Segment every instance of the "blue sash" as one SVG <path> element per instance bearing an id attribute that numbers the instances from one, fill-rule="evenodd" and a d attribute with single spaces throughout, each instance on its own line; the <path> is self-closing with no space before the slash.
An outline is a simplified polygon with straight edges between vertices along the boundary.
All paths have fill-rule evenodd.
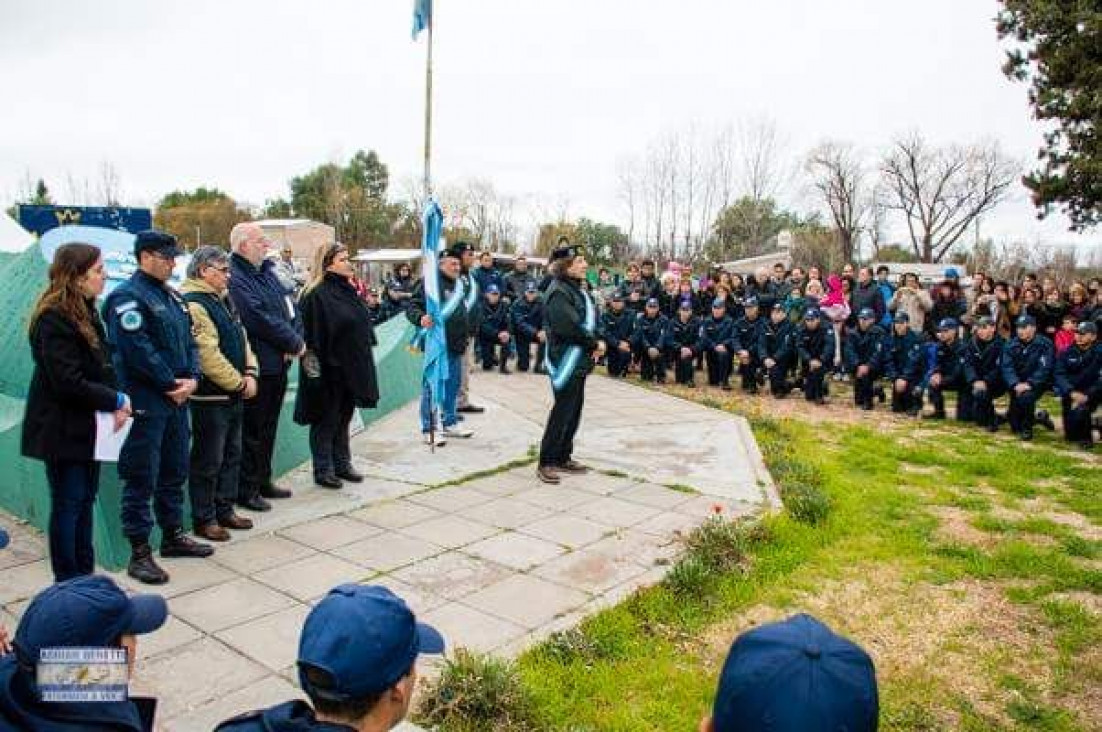
<path id="1" fill-rule="evenodd" d="M 556 367 L 551 361 L 549 347 L 545 352 L 545 367 L 551 380 L 553 391 L 558 392 L 565 386 L 573 375 L 583 355 L 581 347 L 577 345 L 571 345 L 567 350 L 560 364 Z M 585 301 L 586 311 L 583 327 L 589 335 L 594 335 L 596 323 L 596 309 L 588 293 L 584 290 L 580 290 Z"/>
<path id="2" fill-rule="evenodd" d="M 472 275 L 466 275 L 466 280 L 469 281 L 471 286 L 470 291 L 467 295 L 465 303 L 468 312 L 472 311 L 477 303 L 479 294 L 479 287 L 477 282 Z M 463 283 L 464 278 L 460 277 L 457 283 Z"/>
<path id="3" fill-rule="evenodd" d="M 441 309 L 441 316 L 444 323 L 455 312 L 459 305 L 464 300 L 465 290 L 464 280 L 460 278 L 456 280 L 456 286 L 452 293 L 447 299 Z M 410 350 L 417 352 L 423 351 L 427 329 L 418 327 L 411 338 L 409 345 Z"/>

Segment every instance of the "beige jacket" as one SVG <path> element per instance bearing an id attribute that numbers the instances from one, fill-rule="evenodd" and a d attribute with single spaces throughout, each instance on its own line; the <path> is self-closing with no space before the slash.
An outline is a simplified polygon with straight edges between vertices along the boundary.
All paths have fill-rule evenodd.
<path id="1" fill-rule="evenodd" d="M 241 391 L 244 387 L 244 376 L 225 357 L 220 350 L 218 331 L 210 316 L 201 304 L 188 302 L 188 308 L 193 322 L 193 335 L 198 346 L 200 369 L 203 375 L 220 388 L 231 393 Z M 227 294 L 218 295 L 215 289 L 202 280 L 190 278 L 181 285 L 181 292 L 186 293 L 196 292 L 214 295 L 226 300 Z M 255 376 L 258 371 L 257 360 L 246 338 L 245 342 L 246 354 L 246 373 Z"/>

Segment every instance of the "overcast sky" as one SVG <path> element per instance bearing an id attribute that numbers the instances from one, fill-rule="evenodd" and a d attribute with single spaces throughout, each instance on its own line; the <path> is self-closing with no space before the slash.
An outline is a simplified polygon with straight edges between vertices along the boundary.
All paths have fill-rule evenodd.
<path id="1" fill-rule="evenodd" d="M 696 124 L 706 129 L 761 116 L 774 119 L 795 154 L 828 137 L 850 140 L 873 153 L 896 134 L 916 129 L 938 144 L 996 138 L 1012 156 L 1031 162 L 1041 133 L 1031 120 L 1024 85 L 1009 83 L 1000 72 L 1002 57 L 994 28 L 995 0 L 929 0 L 917 4 L 880 0 L 774 0 L 749 3 L 713 0 L 436 0 L 436 110 L 434 172 L 438 182 L 484 176 L 505 192 L 533 199 L 568 200 L 570 214 L 618 220 L 615 161 L 640 152 L 659 134 Z M 359 148 L 374 148 L 389 166 L 395 184 L 420 172 L 423 108 L 424 43 L 410 40 L 412 0 L 191 0 L 182 3 L 153 0 L 2 0 L 0 15 L 0 198 L 10 202 L 25 175 L 45 178 L 58 198 L 66 198 L 66 177 L 93 178 L 104 160 L 117 167 L 128 204 L 149 205 L 168 190 L 213 185 L 250 204 L 287 193 L 286 180 L 327 160 L 344 159 Z M 985 235 L 1097 245 L 1102 232 L 1071 236 L 1061 215 L 1038 223 L 1022 188 L 982 225 Z"/>

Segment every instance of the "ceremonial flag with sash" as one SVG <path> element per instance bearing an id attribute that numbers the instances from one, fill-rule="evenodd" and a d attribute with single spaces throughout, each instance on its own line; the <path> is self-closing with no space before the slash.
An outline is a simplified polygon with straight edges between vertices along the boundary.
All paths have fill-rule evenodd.
<path id="1" fill-rule="evenodd" d="M 440 296 L 438 263 L 439 249 L 443 228 L 443 214 L 437 202 L 431 197 L 426 204 L 423 216 L 422 272 L 427 314 L 431 317 L 434 325 L 424 330 L 423 350 L 424 354 L 423 377 L 430 390 L 430 402 L 433 409 L 442 403 L 448 371 L 447 349 Z"/>
<path id="2" fill-rule="evenodd" d="M 421 31 L 432 26 L 432 10 L 433 0 L 414 0 L 413 33 L 413 38 L 416 40 Z"/>

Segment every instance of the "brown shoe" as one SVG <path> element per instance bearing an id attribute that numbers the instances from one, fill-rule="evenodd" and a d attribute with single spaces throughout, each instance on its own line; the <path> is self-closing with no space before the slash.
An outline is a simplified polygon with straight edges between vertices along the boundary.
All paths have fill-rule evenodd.
<path id="1" fill-rule="evenodd" d="M 556 467 L 558 470 L 573 474 L 583 474 L 589 472 L 590 468 L 572 459 L 571 459 Z"/>
<path id="2" fill-rule="evenodd" d="M 227 541 L 232 537 L 226 529 L 214 522 L 203 524 L 195 527 L 194 533 L 198 536 L 205 539 L 218 542 Z"/>
<path id="3" fill-rule="evenodd" d="M 226 517 L 218 518 L 218 525 L 228 529 L 245 530 L 252 529 L 254 525 L 252 520 L 233 513 Z"/>
<path id="4" fill-rule="evenodd" d="M 541 482 L 549 484 L 560 484 L 561 480 L 554 468 L 550 466 L 539 466 L 537 469 L 537 476 Z"/>

